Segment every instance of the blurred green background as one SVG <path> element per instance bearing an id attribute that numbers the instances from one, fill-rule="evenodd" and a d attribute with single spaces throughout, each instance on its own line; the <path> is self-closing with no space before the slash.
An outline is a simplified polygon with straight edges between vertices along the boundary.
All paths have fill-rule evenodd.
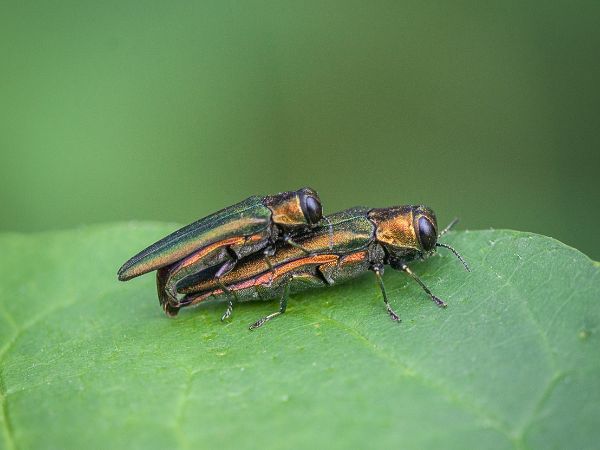
<path id="1" fill-rule="evenodd" d="M 74 227 L 81 224 L 134 219 L 189 222 L 253 194 L 267 194 L 309 185 L 319 190 L 328 213 L 357 204 L 377 206 L 418 202 L 434 207 L 442 224 L 459 215 L 463 228 L 513 228 L 551 235 L 600 260 L 598 181 L 600 131 L 600 4 L 596 1 L 424 2 L 420 1 L 212 2 L 146 2 L 122 1 L 88 2 L 62 0 L 54 2 L 3 1 L 0 10 L 0 129 L 1 229 L 27 231 Z"/>

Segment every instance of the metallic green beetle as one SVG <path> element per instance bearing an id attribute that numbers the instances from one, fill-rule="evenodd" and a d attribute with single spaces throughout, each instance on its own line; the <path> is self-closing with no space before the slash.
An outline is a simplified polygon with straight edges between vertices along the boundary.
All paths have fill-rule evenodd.
<path id="1" fill-rule="evenodd" d="M 125 281 L 157 269 L 157 286 L 160 305 L 168 315 L 176 315 L 178 311 L 176 292 L 176 286 L 178 282 L 188 276 L 215 266 L 220 268 L 213 275 L 216 282 L 234 267 L 239 259 L 253 253 L 260 252 L 266 264 L 270 265 L 269 258 L 273 251 L 275 243 L 281 241 L 297 247 L 300 252 L 308 253 L 292 239 L 315 226 L 322 219 L 322 207 L 318 194 L 309 188 L 264 197 L 252 196 L 243 201 L 197 221 L 174 232 L 143 250 L 123 264 L 118 273 L 119 280 Z M 229 317 L 230 310 L 223 317 Z"/>
<path id="2" fill-rule="evenodd" d="M 327 225 L 323 224 L 301 238 L 297 243 L 310 253 L 305 253 L 294 246 L 279 244 L 270 264 L 255 255 L 251 255 L 240 262 L 217 282 L 210 271 L 198 273 L 181 281 L 177 287 L 178 292 L 184 295 L 178 306 L 190 306 L 212 299 L 227 298 L 230 302 L 233 295 L 238 301 L 265 300 L 280 297 L 280 307 L 278 311 L 253 323 L 249 329 L 259 328 L 267 321 L 285 312 L 289 293 L 303 290 L 312 287 L 321 287 L 351 279 L 367 271 L 374 272 L 390 317 L 396 321 L 400 320 L 389 304 L 382 278 L 384 265 L 388 264 L 394 269 L 403 271 L 416 281 L 438 306 L 445 307 L 445 303 L 433 294 L 407 265 L 410 261 L 427 257 L 435 252 L 436 247 L 446 247 L 456 255 L 468 270 L 468 266 L 453 248 L 437 241 L 455 222 L 439 233 L 435 214 L 426 206 L 408 206 L 374 209 L 357 207 L 328 216 Z"/>

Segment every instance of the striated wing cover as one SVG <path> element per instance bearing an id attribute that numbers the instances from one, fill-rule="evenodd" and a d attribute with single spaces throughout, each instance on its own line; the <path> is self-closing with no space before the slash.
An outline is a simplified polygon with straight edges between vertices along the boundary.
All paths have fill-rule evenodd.
<path id="1" fill-rule="evenodd" d="M 124 281 L 171 264 L 185 257 L 198 249 L 234 236 L 252 235 L 263 231 L 271 226 L 271 211 L 262 202 L 263 198 L 258 196 L 252 196 L 241 202 L 201 219 L 178 230 L 167 236 L 143 250 L 124 263 L 118 272 L 119 280 Z"/>
<path id="2" fill-rule="evenodd" d="M 327 216 L 320 224 L 307 235 L 295 241 L 313 255 L 344 255 L 351 252 L 367 248 L 372 242 L 375 231 L 375 225 L 366 217 L 370 208 L 356 207 Z M 220 278 L 220 282 L 226 286 L 258 276 L 271 270 L 267 262 L 262 254 L 254 254 L 243 259 L 229 272 Z M 220 286 L 212 276 L 212 271 L 208 270 L 181 280 L 177 286 L 177 292 L 185 294 L 202 292 L 215 289 Z M 302 249 L 289 245 L 284 244 L 278 247 L 274 255 L 269 258 L 272 267 L 278 267 L 289 262 L 306 258 L 307 254 Z"/>

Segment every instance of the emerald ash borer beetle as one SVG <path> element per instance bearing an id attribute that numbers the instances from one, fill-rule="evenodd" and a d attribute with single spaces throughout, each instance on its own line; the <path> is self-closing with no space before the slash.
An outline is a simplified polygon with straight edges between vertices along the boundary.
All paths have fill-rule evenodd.
<path id="1" fill-rule="evenodd" d="M 374 272 L 389 316 L 396 321 L 401 320 L 389 303 L 382 276 L 385 265 L 404 272 L 419 284 L 431 299 L 440 307 L 447 306 L 442 300 L 433 294 L 408 265 L 411 261 L 424 258 L 434 253 L 437 247 L 444 247 L 452 251 L 469 271 L 467 264 L 454 248 L 437 241 L 456 221 L 439 233 L 436 218 L 433 211 L 426 206 L 407 206 L 373 209 L 361 207 L 349 209 L 329 216 L 317 227 L 298 239 L 296 246 L 281 241 L 276 244 L 276 250 L 269 262 L 259 255 L 250 255 L 238 262 L 234 268 L 218 278 L 214 278 L 215 268 L 201 271 L 181 280 L 177 286 L 177 291 L 182 297 L 176 307 L 196 305 L 208 300 L 227 298 L 229 314 L 233 300 L 241 301 L 280 298 L 279 310 L 253 323 L 249 329 L 258 328 L 271 319 L 285 312 L 289 294 L 313 287 L 328 286 L 354 278 L 368 271 Z"/>
<path id="2" fill-rule="evenodd" d="M 270 258 L 274 251 L 276 243 L 285 243 L 305 255 L 310 253 L 295 242 L 294 237 L 311 230 L 322 218 L 322 207 L 318 194 L 310 188 L 303 188 L 296 191 L 286 192 L 264 197 L 252 196 L 236 204 L 186 226 L 167 236 L 143 250 L 123 264 L 118 273 L 119 280 L 125 281 L 157 269 L 157 287 L 160 304 L 168 315 L 176 315 L 179 308 L 176 291 L 178 282 L 188 276 L 211 268 L 218 267 L 212 274 L 214 282 L 220 285 L 219 279 L 232 270 L 240 259 L 251 254 L 260 254 L 267 267 L 271 267 Z M 222 284 L 221 289 L 228 289 Z"/>

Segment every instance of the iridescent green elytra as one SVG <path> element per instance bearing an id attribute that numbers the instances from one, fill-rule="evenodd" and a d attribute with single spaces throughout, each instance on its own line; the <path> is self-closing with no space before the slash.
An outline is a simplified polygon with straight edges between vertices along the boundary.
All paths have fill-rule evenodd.
<path id="1" fill-rule="evenodd" d="M 259 252 L 267 262 L 276 242 L 287 242 L 291 245 L 296 245 L 292 238 L 305 232 L 316 225 L 322 219 L 322 207 L 317 193 L 308 187 L 298 190 L 264 197 L 252 196 L 243 201 L 197 221 L 174 232 L 143 250 L 123 264 L 118 273 L 119 280 L 124 281 L 152 271 L 157 270 L 157 286 L 160 304 L 168 315 L 175 315 L 178 310 L 176 294 L 176 286 L 179 281 L 194 273 L 218 266 L 218 270 L 214 275 L 216 281 L 233 268 L 238 260 L 250 254 Z"/>
<path id="2" fill-rule="evenodd" d="M 181 281 L 176 290 L 184 296 L 179 303 L 179 307 L 195 305 L 210 299 L 226 298 L 231 306 L 233 299 L 241 301 L 264 300 L 280 297 L 280 310 L 251 324 L 250 329 L 259 327 L 272 318 L 285 312 L 289 293 L 304 290 L 308 288 L 328 286 L 354 278 L 367 271 L 373 271 L 379 284 L 388 313 L 393 320 L 400 320 L 389 304 L 382 278 L 384 265 L 403 271 L 416 281 L 439 307 L 447 305 L 434 295 L 410 269 L 407 264 L 411 261 L 429 256 L 439 247 L 449 248 L 467 266 L 455 250 L 437 241 L 450 227 L 438 233 L 436 217 L 432 210 L 425 206 L 408 206 L 374 209 L 360 207 L 347 210 L 329 216 L 317 227 L 298 239 L 296 247 L 281 242 L 268 264 L 261 256 L 251 255 L 240 261 L 235 268 L 217 280 L 208 272 L 200 272 Z"/>

